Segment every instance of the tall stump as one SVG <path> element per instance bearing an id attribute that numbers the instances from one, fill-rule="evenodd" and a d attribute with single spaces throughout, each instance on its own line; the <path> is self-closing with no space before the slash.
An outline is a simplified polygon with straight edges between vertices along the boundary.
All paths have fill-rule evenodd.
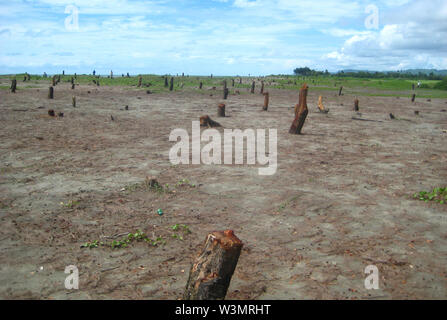
<path id="1" fill-rule="evenodd" d="M 359 111 L 359 101 L 360 100 L 356 99 L 354 101 L 354 111 Z"/>
<path id="2" fill-rule="evenodd" d="M 414 102 L 415 102 L 416 94 L 413 94 L 412 97 L 411 101 Z"/>
<path id="3" fill-rule="evenodd" d="M 260 94 L 263 94 L 264 92 L 264 81 L 262 81 L 261 84 Z"/>
<path id="4" fill-rule="evenodd" d="M 251 89 L 251 93 L 254 94 L 255 90 L 255 81 L 253 81 L 252 84 Z"/>
<path id="5" fill-rule="evenodd" d="M 300 91 L 299 103 L 295 108 L 295 118 L 293 122 L 289 131 L 289 133 L 294 134 L 301 134 L 301 131 L 308 114 L 307 101 L 308 86 L 304 83 Z"/>
<path id="6" fill-rule="evenodd" d="M 230 282 L 238 261 L 243 244 L 234 234 L 230 229 L 223 232 L 216 231 L 209 234 L 205 240 L 204 247 L 197 257 L 190 270 L 189 277 L 183 297 L 184 300 L 222 300 L 225 298 Z"/>
<path id="7" fill-rule="evenodd" d="M 54 97 L 54 89 L 51 85 L 49 88 L 48 97 L 48 99 L 53 99 Z"/>
<path id="8" fill-rule="evenodd" d="M 76 98 L 74 95 L 72 98 L 72 105 L 75 109 L 76 105 Z"/>
<path id="9" fill-rule="evenodd" d="M 166 76 L 164 79 L 164 85 L 166 88 L 170 85 L 168 83 L 168 79 Z"/>
<path id="10" fill-rule="evenodd" d="M 174 79 L 175 78 L 171 77 L 170 82 L 170 86 L 169 90 L 172 91 L 173 91 L 174 85 Z"/>
<path id="11" fill-rule="evenodd" d="M 264 101 L 263 110 L 266 111 L 268 110 L 269 102 L 269 93 L 267 92 L 263 94 L 264 96 Z"/>
<path id="12" fill-rule="evenodd" d="M 343 95 L 342 94 L 343 86 L 341 86 L 339 90 L 339 96 Z"/>
<path id="13" fill-rule="evenodd" d="M 199 89 L 202 89 L 203 87 L 203 82 L 200 82 L 199 87 Z"/>
<path id="14" fill-rule="evenodd" d="M 217 111 L 218 117 L 225 117 L 225 106 L 226 108 L 225 104 L 219 104 L 218 107 L 218 113 Z"/>
<path id="15" fill-rule="evenodd" d="M 14 78 L 11 82 L 11 86 L 10 89 L 12 93 L 15 93 L 16 91 L 17 84 L 17 80 L 15 79 Z"/>

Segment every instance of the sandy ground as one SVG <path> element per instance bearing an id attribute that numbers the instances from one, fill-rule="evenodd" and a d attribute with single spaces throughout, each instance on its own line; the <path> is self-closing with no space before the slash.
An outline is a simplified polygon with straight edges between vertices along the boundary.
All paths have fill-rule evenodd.
<path id="1" fill-rule="evenodd" d="M 299 92 L 270 89 L 270 107 L 268 112 L 261 112 L 263 97 L 259 94 L 231 94 L 227 102 L 227 118 L 216 118 L 216 105 L 222 101 L 220 91 L 186 89 L 175 93 L 150 94 L 133 88 L 81 86 L 72 91 L 67 83 L 55 87 L 55 100 L 47 99 L 48 84 L 42 82 L 14 94 L 0 89 L 0 299 L 179 299 L 182 295 L 192 261 L 209 231 L 232 229 L 245 244 L 227 296 L 231 299 L 447 299 L 447 205 L 412 200 L 413 193 L 447 184 L 447 116 L 445 100 L 418 100 L 413 105 L 408 98 L 382 97 L 360 97 L 361 116 L 352 111 L 354 97 L 347 92 L 341 98 L 334 92 L 309 90 L 309 115 L 301 136 L 288 134 Z M 243 129 L 278 128 L 278 171 L 274 176 L 259 176 L 257 166 L 243 165 L 210 166 L 200 165 L 171 165 L 168 154 L 174 143 L 167 140 L 172 129 L 181 128 L 191 131 L 191 122 L 206 114 L 220 122 L 224 128 Z M 154 247 L 144 243 L 134 243 L 126 248 L 81 248 L 82 243 L 138 230 L 152 237 L 162 236 L 167 244 Z M 144 181 L 146 176 L 156 176 L 160 183 L 170 185 L 173 192 L 163 193 L 131 187 Z M 64 289 L 65 269 L 69 264 L 79 267 L 80 289 L 72 291 Z M 376 264 L 380 273 L 379 290 L 366 290 L 364 268 Z M 170 226 L 184 223 L 193 231 L 181 240 L 173 238 Z M 315 108 L 320 93 L 330 114 L 319 114 Z M 47 109 L 64 112 L 64 118 L 47 117 Z M 174 186 L 184 178 L 195 185 Z M 70 106 L 73 93 L 77 96 L 77 108 Z M 353 116 L 381 122 L 354 121 Z M 166 214 L 160 219 L 156 212 L 161 207 Z M 404 120 L 390 120 L 389 112 Z M 74 206 L 64 206 L 68 201 L 76 201 Z"/>

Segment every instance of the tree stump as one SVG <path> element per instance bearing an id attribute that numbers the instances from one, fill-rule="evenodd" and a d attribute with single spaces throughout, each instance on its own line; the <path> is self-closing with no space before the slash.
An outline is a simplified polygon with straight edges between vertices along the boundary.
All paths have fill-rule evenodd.
<path id="1" fill-rule="evenodd" d="M 48 99 L 53 99 L 54 97 L 54 89 L 51 85 L 49 88 L 48 97 Z"/>
<path id="2" fill-rule="evenodd" d="M 236 86 L 235 85 L 235 81 L 236 80 L 232 79 L 232 87 Z"/>
<path id="3" fill-rule="evenodd" d="M 329 109 L 325 109 L 324 105 L 323 104 L 323 99 L 321 95 L 320 94 L 318 101 L 318 105 L 319 111 L 322 113 L 326 113 L 326 115 L 329 111 Z"/>
<path id="4" fill-rule="evenodd" d="M 138 87 L 141 87 L 142 85 L 142 78 L 143 77 L 139 76 Z"/>
<path id="5" fill-rule="evenodd" d="M 171 77 L 170 82 L 170 86 L 169 90 L 172 91 L 173 91 L 174 85 L 174 79 L 175 78 Z"/>
<path id="6" fill-rule="evenodd" d="M 202 251 L 199 253 L 191 267 L 187 283 L 183 297 L 184 300 L 222 300 L 225 298 L 229 285 L 240 255 L 243 244 L 234 234 L 230 229 L 223 232 L 216 231 L 209 234 L 206 239 Z"/>
<path id="7" fill-rule="evenodd" d="M 200 126 L 205 127 L 211 127 L 209 128 L 216 127 L 221 127 L 221 125 L 217 122 L 213 120 L 207 115 L 200 117 Z"/>
<path id="8" fill-rule="evenodd" d="M 75 109 L 76 105 L 76 98 L 74 95 L 72 98 L 72 105 Z"/>
<path id="9" fill-rule="evenodd" d="M 203 87 L 203 82 L 200 82 L 199 87 L 199 89 L 202 89 Z"/>
<path id="10" fill-rule="evenodd" d="M 57 82 L 56 84 L 56 76 L 55 74 L 52 78 L 52 85 L 53 87 L 56 86 Z"/>
<path id="11" fill-rule="evenodd" d="M 269 93 L 267 92 L 262 94 L 264 95 L 264 101 L 263 110 L 266 111 L 268 110 L 269 102 Z"/>
<path id="12" fill-rule="evenodd" d="M 415 102 L 416 94 L 413 94 L 412 97 L 411 101 L 414 102 Z"/>
<path id="13" fill-rule="evenodd" d="M 339 90 L 339 96 L 343 95 L 342 94 L 343 86 L 341 86 Z"/>
<path id="14" fill-rule="evenodd" d="M 229 89 L 228 88 L 224 88 L 224 92 L 223 99 L 226 100 L 228 96 L 229 92 Z"/>
<path id="15" fill-rule="evenodd" d="M 354 101 L 354 111 L 359 111 L 359 101 L 360 100 L 356 99 Z"/>
<path id="16" fill-rule="evenodd" d="M 218 113 L 217 111 L 218 117 L 225 117 L 225 106 L 226 108 L 225 104 L 219 104 L 218 107 Z"/>
<path id="17" fill-rule="evenodd" d="M 74 84 L 74 78 L 72 76 L 70 82 L 71 80 L 71 84 Z"/>
<path id="18" fill-rule="evenodd" d="M 75 88 L 75 84 L 73 83 L 71 87 L 72 90 L 76 89 Z"/>
<path id="19" fill-rule="evenodd" d="M 16 79 L 12 79 L 11 81 L 11 85 L 10 89 L 12 93 L 15 93 L 16 91 L 17 85 L 17 81 Z"/>
<path id="20" fill-rule="evenodd" d="M 263 94 L 264 92 L 264 81 L 261 81 L 261 85 L 260 94 Z"/>
<path id="21" fill-rule="evenodd" d="M 255 90 L 255 81 L 253 81 L 252 84 L 251 89 L 251 93 L 254 94 Z"/>
<path id="22" fill-rule="evenodd" d="M 242 78 L 240 76 L 239 80 L 239 84 L 242 84 Z"/>
<path id="23" fill-rule="evenodd" d="M 52 117 L 56 116 L 55 115 L 55 113 L 53 109 L 49 109 L 51 110 L 48 110 L 48 115 Z"/>
<path id="24" fill-rule="evenodd" d="M 299 104 L 295 106 L 295 118 L 293 122 L 289 131 L 289 133 L 294 134 L 301 134 L 301 131 L 308 114 L 307 102 L 307 98 L 308 88 L 307 84 L 303 84 L 302 88 L 300 90 Z"/>
<path id="25" fill-rule="evenodd" d="M 168 88 L 167 87 L 169 86 L 168 82 L 168 78 L 166 76 L 164 79 L 164 87 Z"/>

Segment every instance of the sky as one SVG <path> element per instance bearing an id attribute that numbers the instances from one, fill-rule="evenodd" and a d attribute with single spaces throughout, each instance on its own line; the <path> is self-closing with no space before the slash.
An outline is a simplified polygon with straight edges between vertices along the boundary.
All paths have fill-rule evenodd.
<path id="1" fill-rule="evenodd" d="M 447 0 L 198 0 L 0 0 L 0 74 L 29 73 L 68 73 L 89 74 L 95 69 L 98 74 L 109 74 L 112 69 L 115 74 L 155 74 L 226 75 L 248 75 L 291 74 L 294 68 L 307 66 L 313 69 L 334 72 L 345 69 L 389 71 L 417 68 L 447 69 Z"/>

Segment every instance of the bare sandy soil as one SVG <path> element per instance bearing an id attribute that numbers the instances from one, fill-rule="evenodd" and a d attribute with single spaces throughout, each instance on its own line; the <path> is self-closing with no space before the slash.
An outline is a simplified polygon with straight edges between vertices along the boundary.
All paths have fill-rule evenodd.
<path id="1" fill-rule="evenodd" d="M 334 92 L 309 90 L 309 115 L 301 136 L 289 135 L 288 130 L 293 119 L 293 107 L 298 100 L 298 91 L 270 90 L 270 111 L 262 112 L 263 97 L 259 94 L 230 95 L 227 101 L 227 118 L 216 118 L 217 104 L 223 102 L 220 91 L 186 89 L 180 92 L 152 94 L 133 88 L 81 86 L 72 91 L 68 84 L 56 85 L 54 100 L 47 100 L 48 82 L 42 82 L 14 94 L 0 89 L 0 299 L 176 299 L 181 298 L 194 257 L 209 231 L 231 229 L 245 244 L 226 299 L 447 299 L 447 206 L 414 200 L 412 194 L 447 184 L 447 116 L 445 100 L 418 100 L 413 104 L 409 99 L 390 97 L 359 97 L 362 116 L 352 111 L 354 97 L 348 93 L 340 98 Z M 274 176 L 259 176 L 257 166 L 243 165 L 208 166 L 202 165 L 171 165 L 168 155 L 173 143 L 168 140 L 170 132 L 177 127 L 191 131 L 191 121 L 208 114 L 226 128 L 243 129 L 278 128 L 278 171 Z M 109 238 L 139 229 L 152 237 L 162 236 L 167 244 L 155 247 L 145 243 L 133 243 L 127 248 L 80 248 L 85 242 Z M 80 273 L 80 290 L 69 291 L 64 288 L 64 268 L 76 264 Z M 380 270 L 380 290 L 366 290 L 364 268 L 375 264 Z M 147 176 L 156 176 L 159 182 L 171 185 L 171 192 L 156 192 L 135 186 Z M 186 224 L 193 231 L 182 240 L 173 238 L 171 225 Z M 316 106 L 320 93 L 330 114 L 318 114 Z M 48 109 L 64 112 L 64 118 L 47 116 Z M 72 94 L 77 95 L 77 108 L 71 106 Z M 353 116 L 381 122 L 354 121 Z M 176 185 L 183 178 L 195 185 Z M 161 219 L 156 212 L 159 207 L 166 213 Z M 390 120 L 390 111 L 401 120 Z"/>

